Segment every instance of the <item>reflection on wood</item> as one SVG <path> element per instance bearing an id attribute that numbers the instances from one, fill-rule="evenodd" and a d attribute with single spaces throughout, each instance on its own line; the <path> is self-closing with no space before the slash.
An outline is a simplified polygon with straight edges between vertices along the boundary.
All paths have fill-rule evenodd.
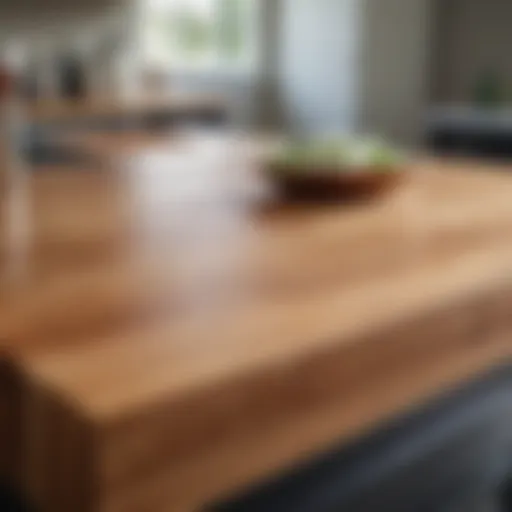
<path id="1" fill-rule="evenodd" d="M 95 172 L 48 169 L 30 175 L 16 191 L 2 188 L 1 197 L 0 349 L 4 355 L 1 377 L 7 381 L 7 368 L 20 387 L 2 384 L 0 418 L 10 410 L 21 410 L 22 440 L 2 425 L 0 451 L 12 455 L 11 475 L 44 511 L 111 512 L 191 510 L 342 441 L 364 433 L 380 422 L 477 375 L 510 356 L 512 249 L 512 180 L 508 175 L 433 164 L 418 164 L 405 184 L 375 203 L 287 208 L 258 174 L 252 153 L 243 143 L 195 139 L 176 145 L 139 149 L 115 168 Z"/>

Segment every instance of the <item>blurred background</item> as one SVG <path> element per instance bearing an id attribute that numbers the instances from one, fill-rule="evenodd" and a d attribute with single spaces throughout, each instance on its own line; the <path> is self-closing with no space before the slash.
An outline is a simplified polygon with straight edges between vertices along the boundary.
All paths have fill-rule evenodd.
<path id="1" fill-rule="evenodd" d="M 512 94 L 512 65 L 507 55 L 512 37 L 508 25 L 512 15 L 512 4 L 506 0 L 247 0 L 25 0 L 0 1 L 1 44 L 3 59 L 16 68 L 23 97 L 40 101 L 61 98 L 128 98 L 182 91 L 221 95 L 231 124 L 244 128 L 282 129 L 298 132 L 358 131 L 378 133 L 404 145 L 420 145 L 426 142 L 444 151 L 467 150 L 468 137 L 481 153 L 508 152 L 507 106 Z M 483 139 L 475 145 L 474 137 Z"/>

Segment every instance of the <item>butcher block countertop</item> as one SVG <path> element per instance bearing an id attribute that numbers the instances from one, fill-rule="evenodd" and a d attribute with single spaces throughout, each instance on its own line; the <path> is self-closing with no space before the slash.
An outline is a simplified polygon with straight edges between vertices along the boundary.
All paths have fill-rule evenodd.
<path id="1" fill-rule="evenodd" d="M 42 169 L 15 179 L 1 189 L 0 392 L 0 475 L 17 486 L 46 512 L 152 512 L 193 511 L 371 431 L 380 425 L 502 363 L 511 355 L 512 301 L 512 175 L 476 165 L 417 163 L 404 183 L 388 196 L 368 204 L 284 205 L 258 172 L 257 157 L 248 143 L 198 138 L 139 147 L 116 160 L 109 169 Z"/>

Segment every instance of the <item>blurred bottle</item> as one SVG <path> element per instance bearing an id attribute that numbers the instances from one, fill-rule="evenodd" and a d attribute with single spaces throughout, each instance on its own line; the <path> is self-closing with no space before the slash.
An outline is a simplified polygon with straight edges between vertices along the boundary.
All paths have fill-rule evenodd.
<path id="1" fill-rule="evenodd" d="M 68 54 L 59 59 L 58 63 L 59 85 L 59 96 L 62 98 L 72 100 L 77 100 L 84 99 L 87 94 L 87 86 L 84 66 L 78 54 Z"/>

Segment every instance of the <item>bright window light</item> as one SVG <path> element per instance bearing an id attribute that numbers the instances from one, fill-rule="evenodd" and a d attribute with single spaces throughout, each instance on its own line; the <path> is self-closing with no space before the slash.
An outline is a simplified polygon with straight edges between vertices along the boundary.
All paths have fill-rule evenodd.
<path id="1" fill-rule="evenodd" d="M 256 8 L 257 0 L 150 0 L 146 4 L 146 15 L 144 19 L 143 39 L 144 53 L 149 63 L 174 69 L 207 69 L 212 70 L 237 69 L 249 71 L 255 67 L 257 54 L 257 24 L 258 14 Z"/>

